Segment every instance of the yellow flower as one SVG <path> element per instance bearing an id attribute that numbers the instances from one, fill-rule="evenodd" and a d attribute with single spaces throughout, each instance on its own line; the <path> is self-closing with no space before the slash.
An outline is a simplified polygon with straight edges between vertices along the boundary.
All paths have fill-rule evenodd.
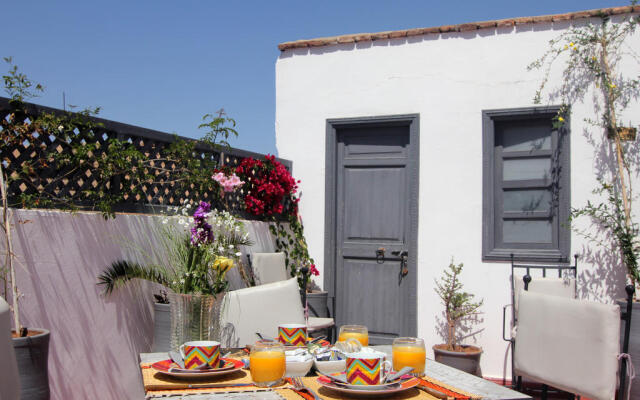
<path id="1" fill-rule="evenodd" d="M 574 46 L 574 43 L 572 42 L 571 41 L 569 45 L 572 47 Z"/>
<path id="2" fill-rule="evenodd" d="M 616 88 L 616 85 L 612 83 L 609 84 L 610 88 Z"/>
<path id="3" fill-rule="evenodd" d="M 232 259 L 225 257 L 221 257 L 221 256 L 216 258 L 213 264 L 213 268 L 219 273 L 223 274 L 225 273 L 230 269 L 234 267 L 234 262 Z"/>
<path id="4" fill-rule="evenodd" d="M 559 118 L 558 116 L 558 121 L 560 122 L 564 122 L 564 118 L 560 116 Z"/>

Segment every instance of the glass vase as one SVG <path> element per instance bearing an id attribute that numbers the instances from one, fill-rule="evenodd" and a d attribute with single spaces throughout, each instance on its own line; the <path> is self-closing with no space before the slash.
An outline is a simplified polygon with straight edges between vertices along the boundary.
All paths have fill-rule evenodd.
<path id="1" fill-rule="evenodd" d="M 224 293 L 218 295 L 186 294 L 169 293 L 171 324 L 170 345 L 172 350 L 177 351 L 180 345 L 189 341 L 209 340 L 220 341 L 220 312 Z"/>

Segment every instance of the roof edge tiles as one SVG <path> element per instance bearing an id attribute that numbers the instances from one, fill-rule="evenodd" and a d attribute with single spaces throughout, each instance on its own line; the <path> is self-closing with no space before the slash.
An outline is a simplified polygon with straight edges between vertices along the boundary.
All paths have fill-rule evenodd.
<path id="1" fill-rule="evenodd" d="M 497 27 L 506 27 L 534 23 L 545 23 L 580 19 L 603 16 L 609 16 L 636 12 L 640 12 L 640 5 L 635 5 L 589 10 L 559 14 L 528 17 L 511 18 L 507 19 L 439 26 L 438 27 L 420 28 L 372 33 L 361 33 L 286 42 L 277 45 L 280 51 L 299 48 L 319 47 L 338 44 L 391 39 L 430 34 L 436 34 L 450 32 L 464 32 Z"/>

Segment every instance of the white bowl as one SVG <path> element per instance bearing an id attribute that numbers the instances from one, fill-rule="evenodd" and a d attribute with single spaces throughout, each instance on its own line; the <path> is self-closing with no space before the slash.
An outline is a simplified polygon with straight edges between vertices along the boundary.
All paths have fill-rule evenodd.
<path id="1" fill-rule="evenodd" d="M 334 373 L 340 373 L 345 372 L 346 368 L 346 359 L 341 360 L 327 361 L 322 361 L 314 360 L 314 365 L 316 370 L 321 373 L 327 375 Z"/>
<path id="2" fill-rule="evenodd" d="M 286 361 L 286 366 L 285 377 L 289 378 L 296 377 L 302 377 L 306 375 L 310 370 L 313 365 L 313 358 L 309 358 L 308 360 L 304 361 Z"/>

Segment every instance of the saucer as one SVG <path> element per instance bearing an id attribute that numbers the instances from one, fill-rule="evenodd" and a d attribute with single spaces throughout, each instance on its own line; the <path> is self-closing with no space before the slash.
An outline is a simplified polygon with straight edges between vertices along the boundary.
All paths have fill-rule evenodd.
<path id="1" fill-rule="evenodd" d="M 394 381 L 378 385 L 354 385 L 341 383 L 330 379 L 329 376 L 321 376 L 317 378 L 317 381 L 320 385 L 333 390 L 347 394 L 372 395 L 384 395 L 396 393 L 407 390 L 419 385 L 419 380 L 413 377 L 406 375 Z M 336 374 L 330 374 L 333 375 L 340 375 L 340 373 Z"/>
<path id="2" fill-rule="evenodd" d="M 244 364 L 240 361 L 227 358 L 220 359 L 225 363 L 221 367 L 213 369 L 195 370 L 182 369 L 175 363 L 171 360 L 168 359 L 157 362 L 151 365 L 151 368 L 160 373 L 174 377 L 183 378 L 200 378 L 211 377 L 228 374 L 234 372 L 243 368 Z"/>

